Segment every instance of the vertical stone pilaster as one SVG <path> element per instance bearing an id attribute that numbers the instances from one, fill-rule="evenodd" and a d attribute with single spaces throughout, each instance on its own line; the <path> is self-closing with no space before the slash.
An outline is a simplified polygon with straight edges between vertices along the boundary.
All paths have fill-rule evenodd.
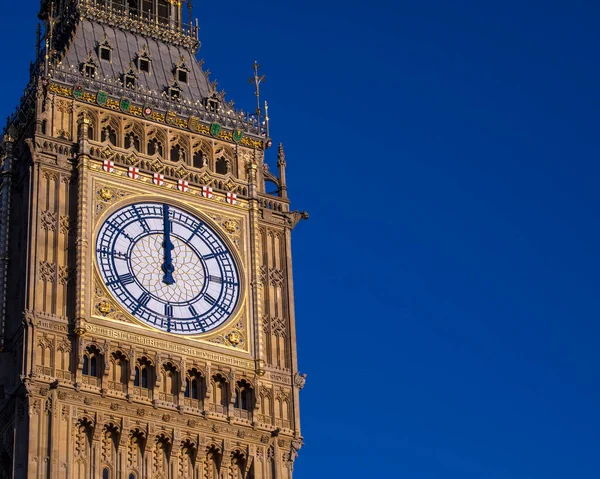
<path id="1" fill-rule="evenodd" d="M 249 183 L 249 221 L 251 276 L 250 280 L 251 294 L 251 315 L 254 332 L 254 345 L 256 368 L 256 372 L 258 376 L 264 376 L 265 355 L 263 339 L 261 332 L 262 312 L 262 289 L 260 281 L 260 265 L 259 250 L 260 234 L 258 225 L 259 215 L 258 186 L 257 188 L 257 173 L 258 167 L 254 158 L 246 164 Z"/>
<path id="2" fill-rule="evenodd" d="M 80 120 L 79 137 L 79 154 L 77 167 L 78 171 L 78 197 L 76 243 L 76 284 L 75 329 L 76 334 L 80 335 L 85 332 L 85 320 L 88 307 L 87 290 L 88 290 L 87 267 L 88 245 L 88 184 L 89 182 L 87 172 L 89 158 L 86 132 L 91 120 L 84 114 Z"/>

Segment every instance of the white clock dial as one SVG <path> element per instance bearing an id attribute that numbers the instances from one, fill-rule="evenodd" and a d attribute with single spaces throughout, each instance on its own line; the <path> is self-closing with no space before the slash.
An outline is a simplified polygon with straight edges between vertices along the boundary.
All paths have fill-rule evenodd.
<path id="1" fill-rule="evenodd" d="M 158 329 L 175 334 L 197 334 L 210 331 L 226 322 L 234 312 L 240 297 L 240 283 L 239 274 L 233 256 L 222 239 L 203 221 L 181 209 L 166 204 L 152 203 L 140 203 L 127 206 L 113 213 L 103 224 L 98 233 L 96 245 L 96 258 L 100 273 L 107 287 L 122 306 L 138 319 Z"/>

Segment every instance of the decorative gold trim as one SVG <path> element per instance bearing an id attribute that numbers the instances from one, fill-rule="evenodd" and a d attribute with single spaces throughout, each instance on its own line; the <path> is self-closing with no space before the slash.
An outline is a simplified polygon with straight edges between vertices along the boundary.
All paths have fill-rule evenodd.
<path id="1" fill-rule="evenodd" d="M 123 308 L 116 302 L 111 302 L 112 311 L 105 315 L 96 315 L 102 320 L 123 321 L 116 316 L 124 317 L 133 325 L 175 338 L 187 339 L 214 344 L 239 351 L 250 352 L 249 342 L 244 338 L 244 331 L 248 331 L 250 319 L 248 309 L 246 308 L 248 288 L 248 276 L 245 261 L 241 254 L 239 245 L 220 231 L 219 225 L 210 213 L 200 209 L 192 203 L 167 196 L 163 196 L 160 200 L 182 209 L 198 217 L 208 224 L 229 248 L 239 272 L 240 282 L 240 298 L 230 318 L 217 328 L 209 332 L 186 336 L 172 333 L 167 333 L 151 326 L 135 317 Z M 123 191 L 120 197 L 123 201 L 117 201 L 105 208 L 96 216 L 92 239 L 94 246 L 96 243 L 98 231 L 106 219 L 117 210 L 132 204 L 143 202 L 155 202 L 159 200 L 154 196 L 146 194 L 131 197 L 129 193 Z M 94 275 L 97 279 L 95 299 L 97 305 L 99 298 L 114 298 L 102 280 L 95 254 L 93 254 Z M 235 346 L 226 337 L 234 332 L 239 335 L 239 343 Z M 101 184 L 95 184 L 96 190 L 105 186 Z M 93 311 L 99 311 L 96 306 Z M 239 345 L 245 346 L 242 350 Z"/>

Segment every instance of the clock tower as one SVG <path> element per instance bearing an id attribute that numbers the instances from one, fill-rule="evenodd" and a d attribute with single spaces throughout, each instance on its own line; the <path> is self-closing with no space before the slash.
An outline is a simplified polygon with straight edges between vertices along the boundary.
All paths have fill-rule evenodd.
<path id="1" fill-rule="evenodd" d="M 196 57 L 200 45 L 190 0 L 41 0 L 37 58 L 32 65 L 30 81 L 15 113 L 8 119 L 0 149 L 0 473 L 1 477 L 87 479 L 292 479 L 294 462 L 303 443 L 299 420 L 299 393 L 306 381 L 297 364 L 291 254 L 291 231 L 308 214 L 290 210 L 286 182 L 286 158 L 281 144 L 277 153 L 278 174 L 270 173 L 264 155 L 271 146 L 267 107 L 258 100 L 263 78 L 255 62 L 253 80 L 257 101 L 257 112 L 248 115 L 227 102 Z"/>

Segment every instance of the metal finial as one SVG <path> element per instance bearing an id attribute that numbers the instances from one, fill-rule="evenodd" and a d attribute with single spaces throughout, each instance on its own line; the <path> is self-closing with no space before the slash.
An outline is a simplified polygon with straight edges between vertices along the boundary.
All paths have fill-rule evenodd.
<path id="1" fill-rule="evenodd" d="M 256 113 L 258 117 L 258 123 L 260 126 L 260 118 L 262 113 L 260 106 L 260 86 L 266 79 L 266 75 L 259 76 L 259 71 L 260 65 L 255 61 L 253 66 L 254 72 L 254 77 L 249 79 L 249 84 L 255 84 L 255 92 L 257 103 L 257 108 Z"/>
<path id="2" fill-rule="evenodd" d="M 266 137 L 268 138 L 270 137 L 269 128 L 269 120 L 270 120 L 268 112 L 268 104 L 266 100 L 264 103 L 265 113 L 265 117 L 266 133 Z"/>

